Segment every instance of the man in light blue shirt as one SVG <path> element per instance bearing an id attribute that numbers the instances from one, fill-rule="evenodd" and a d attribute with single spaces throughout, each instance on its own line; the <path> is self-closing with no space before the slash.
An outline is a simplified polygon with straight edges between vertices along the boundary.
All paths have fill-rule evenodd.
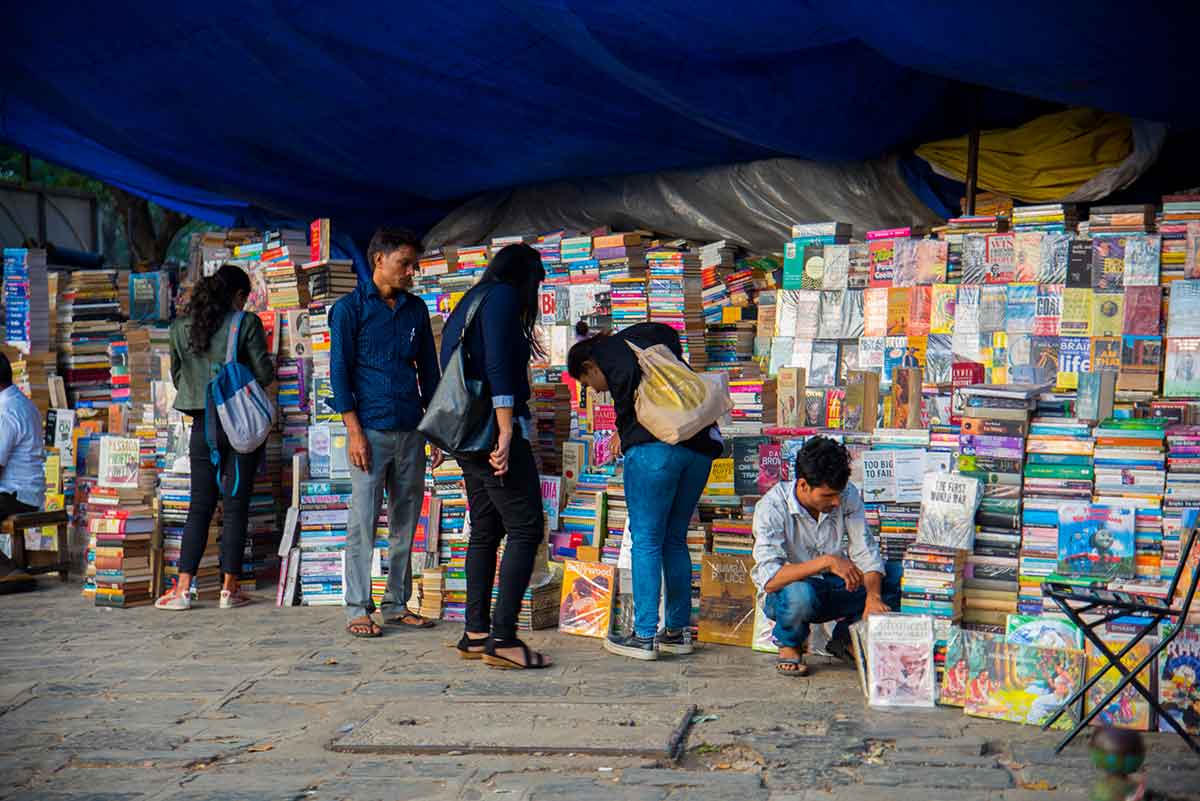
<path id="1" fill-rule="evenodd" d="M 44 445 L 42 420 L 35 406 L 13 383 L 12 367 L 7 357 L 0 353 L 0 520 L 16 514 L 41 510 L 45 500 Z M 13 571 L 12 561 L 0 553 L 0 577 Z"/>
<path id="2" fill-rule="evenodd" d="M 802 651 L 809 634 L 810 624 L 839 620 L 828 648 L 834 655 L 845 656 L 848 645 L 848 624 L 875 613 L 884 613 L 899 608 L 901 570 L 896 562 L 885 566 L 875 537 L 866 528 L 863 502 L 858 489 L 849 483 L 850 467 L 848 452 L 842 445 L 826 437 L 813 437 L 797 454 L 793 481 L 777 483 L 756 505 L 753 524 L 754 539 L 752 579 L 764 596 L 764 614 L 776 623 L 772 634 L 781 651 L 777 671 L 788 676 L 807 676 L 808 670 L 802 659 Z"/>

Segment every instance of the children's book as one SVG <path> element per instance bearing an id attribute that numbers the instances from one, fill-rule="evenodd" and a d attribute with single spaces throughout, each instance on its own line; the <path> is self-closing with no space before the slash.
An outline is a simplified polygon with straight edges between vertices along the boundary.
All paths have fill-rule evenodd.
<path id="1" fill-rule="evenodd" d="M 1082 649 L 1084 645 L 1084 637 L 1078 627 L 1068 621 L 1046 615 L 1028 615 L 1010 614 L 1006 616 L 1005 638 L 1009 643 L 1042 647 L 1068 649 Z"/>
<path id="2" fill-rule="evenodd" d="M 967 666 L 967 685 L 964 709 L 968 715 L 1040 726 L 1061 707 L 1082 682 L 1084 656 L 1082 650 L 1039 647 L 1008 642 L 1000 635 L 971 631 L 963 635 Z M 1068 729 L 1072 724 L 1070 710 L 1056 721 L 1054 728 Z"/>
<path id="3" fill-rule="evenodd" d="M 868 704 L 878 707 L 932 707 L 935 702 L 934 644 L 932 617 L 921 615 L 877 614 L 867 619 Z"/>
<path id="4" fill-rule="evenodd" d="M 596 638 L 604 638 L 609 634 L 616 578 L 616 569 L 615 565 L 566 560 L 564 564 L 558 630 L 566 633 Z"/>
<path id="5" fill-rule="evenodd" d="M 1133 507 L 1069 502 L 1060 505 L 1058 513 L 1059 519 L 1057 571 L 1062 575 L 1108 579 L 1134 576 L 1135 512 Z"/>
<path id="6" fill-rule="evenodd" d="M 754 621 L 757 592 L 750 575 L 754 562 L 752 555 L 704 554 L 702 558 L 700 607 L 698 621 L 698 639 L 703 642 L 752 647 L 754 640 Z"/>
<path id="7" fill-rule="evenodd" d="M 1188 733 L 1194 735 L 1200 734 L 1200 625 L 1185 625 L 1159 658 L 1158 685 L 1158 699 L 1165 712 Z M 1174 731 L 1166 719 L 1159 719 L 1159 731 Z"/>
<path id="8" fill-rule="evenodd" d="M 1152 711 L 1150 705 L 1132 685 L 1128 685 L 1092 720 L 1092 725 L 1146 731 L 1150 730 Z M 1109 667 L 1085 696 L 1085 713 L 1099 704 L 1118 683 L 1123 675 L 1114 667 Z M 1151 652 L 1151 642 L 1144 638 L 1122 658 L 1122 664 L 1127 668 L 1132 669 Z M 1087 648 L 1088 679 L 1109 664 L 1090 641 Z M 1109 649 L 1118 654 L 1128 639 L 1107 634 L 1101 637 Z M 1137 679 L 1147 690 L 1153 693 L 1154 669 L 1148 667 L 1138 674 Z"/>
<path id="9" fill-rule="evenodd" d="M 960 628 L 954 625 L 947 640 L 944 668 L 938 696 L 938 704 L 961 707 L 965 705 L 968 676 L 968 667 L 964 642 L 964 631 Z"/>

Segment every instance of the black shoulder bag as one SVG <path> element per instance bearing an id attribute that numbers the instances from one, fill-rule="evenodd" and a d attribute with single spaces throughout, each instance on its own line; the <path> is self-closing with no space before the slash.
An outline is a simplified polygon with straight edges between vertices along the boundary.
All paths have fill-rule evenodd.
<path id="1" fill-rule="evenodd" d="M 453 456 L 492 451 L 496 443 L 498 432 L 490 396 L 484 379 L 468 379 L 465 368 L 468 357 L 463 348 L 464 339 L 476 315 L 490 293 L 490 289 L 481 288 L 474 292 L 466 311 L 460 335 L 428 408 L 417 428 L 431 443 Z"/>

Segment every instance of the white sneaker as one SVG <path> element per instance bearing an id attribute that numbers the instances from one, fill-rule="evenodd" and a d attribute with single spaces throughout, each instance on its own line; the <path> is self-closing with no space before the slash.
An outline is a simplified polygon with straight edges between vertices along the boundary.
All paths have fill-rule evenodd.
<path id="1" fill-rule="evenodd" d="M 252 599 L 242 594 L 240 590 L 233 591 L 223 590 L 220 592 L 219 609 L 229 609 L 244 606 L 252 603 Z"/>
<path id="2" fill-rule="evenodd" d="M 178 611 L 189 610 L 191 607 L 191 599 L 190 594 L 184 594 L 173 593 L 161 596 L 155 603 L 155 608 L 173 611 Z"/>

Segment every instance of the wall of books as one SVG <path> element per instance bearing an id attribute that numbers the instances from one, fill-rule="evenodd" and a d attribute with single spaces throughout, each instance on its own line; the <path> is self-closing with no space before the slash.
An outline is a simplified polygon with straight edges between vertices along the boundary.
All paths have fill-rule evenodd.
<path id="1" fill-rule="evenodd" d="M 671 240 L 643 231 L 527 232 L 426 252 L 413 290 L 427 305 L 436 330 L 500 247 L 526 241 L 541 253 L 547 276 L 539 301 L 546 360 L 533 366 L 533 415 L 548 531 L 547 554 L 522 608 L 521 625 L 595 637 L 631 627 L 626 504 L 611 399 L 580 389 L 563 367 L 581 321 L 595 332 L 656 320 L 676 328 L 693 369 L 728 371 L 735 408 L 722 426 L 728 450 L 717 460 L 687 536 L 693 559 L 693 611 L 701 641 L 768 651 L 775 649 L 750 576 L 754 504 L 777 482 L 789 479 L 797 450 L 814 434 L 835 437 L 853 453 L 853 480 L 863 491 L 869 528 L 886 556 L 905 567 L 901 613 L 928 621 L 932 699 L 953 703 L 987 660 L 1009 648 L 1065 647 L 1078 670 L 1086 669 L 1082 641 L 1040 592 L 1043 580 L 1092 583 L 1162 595 L 1179 565 L 1181 520 L 1200 499 L 1200 196 L 1167 196 L 1161 205 L 1079 208 L 1058 204 L 1016 208 L 1003 201 L 935 228 L 855 232 L 839 221 L 798 221 L 776 254 L 747 253 L 734 243 Z M 46 412 L 50 497 L 73 512 L 72 546 L 87 563 L 85 594 L 100 606 L 148 603 L 175 575 L 189 499 L 188 419 L 173 410 L 166 328 L 192 282 L 224 263 L 238 264 L 253 277 L 249 309 L 262 317 L 279 370 L 272 391 L 281 414 L 255 488 L 242 582 L 247 588 L 274 589 L 279 606 L 339 604 L 350 491 L 345 428 L 330 407 L 328 307 L 356 285 L 353 264 L 329 257 L 329 220 L 315 220 L 309 231 L 237 229 L 194 235 L 190 263 L 180 272 L 58 271 L 37 251 L 4 251 L 6 341 L 21 385 Z M 451 460 L 429 472 L 414 557 L 415 608 L 432 617 L 461 621 L 465 603 L 466 497 L 460 468 Z M 217 594 L 217 515 L 196 585 L 201 598 Z M 386 519 L 381 508 L 373 574 L 377 597 L 386 587 Z M 1169 659 L 1156 668 L 1155 682 L 1167 695 L 1178 687 Z M 1194 655 L 1198 633 L 1173 644 L 1175 656 Z M 1091 542 L 1100 526 L 1113 534 L 1100 554 Z M 915 629 L 897 624 L 892 635 L 913 639 Z M 1114 623 L 1106 634 L 1119 640 L 1127 631 Z M 966 711 L 988 714 L 984 701 Z"/>

